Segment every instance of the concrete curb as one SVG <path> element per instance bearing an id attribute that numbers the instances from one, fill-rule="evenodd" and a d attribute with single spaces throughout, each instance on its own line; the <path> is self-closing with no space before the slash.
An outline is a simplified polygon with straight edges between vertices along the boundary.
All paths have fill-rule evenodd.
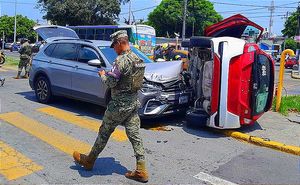
<path id="1" fill-rule="evenodd" d="M 295 74 L 299 72 L 293 72 L 292 70 L 291 75 L 291 77 L 295 79 L 300 79 L 300 74 Z"/>
<path id="2" fill-rule="evenodd" d="M 274 141 L 270 141 L 269 139 L 265 139 L 253 136 L 239 132 L 230 130 L 223 131 L 223 133 L 227 136 L 252 144 L 269 148 L 277 150 L 291 154 L 295 155 L 300 156 L 300 147 L 296 146 L 288 145 L 286 145 L 282 143 Z"/>

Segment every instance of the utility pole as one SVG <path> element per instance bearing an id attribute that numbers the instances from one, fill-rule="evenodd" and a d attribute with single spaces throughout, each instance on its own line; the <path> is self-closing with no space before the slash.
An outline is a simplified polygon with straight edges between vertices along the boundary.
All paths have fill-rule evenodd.
<path id="1" fill-rule="evenodd" d="M 289 17 L 290 13 L 290 11 L 289 13 L 287 10 L 286 15 L 285 15 L 281 18 L 285 20 L 285 23 Z"/>
<path id="2" fill-rule="evenodd" d="M 16 34 L 17 30 L 16 31 L 17 27 L 17 0 L 15 0 L 15 14 L 14 27 L 14 43 L 16 43 L 16 36 L 17 32 Z"/>
<path id="3" fill-rule="evenodd" d="M 287 19 L 288 20 L 290 14 L 291 13 L 287 11 L 286 13 L 287 14 L 283 16 L 282 19 L 284 19 L 286 23 Z M 287 36 L 284 37 L 283 48 L 280 50 L 284 51 L 286 46 L 286 40 Z"/>
<path id="4" fill-rule="evenodd" d="M 274 0 L 271 1 L 271 6 L 269 7 L 270 13 L 269 29 L 269 38 L 270 38 L 272 34 L 273 20 L 273 16 L 275 8 L 274 4 Z"/>
<path id="5" fill-rule="evenodd" d="M 187 0 L 184 0 L 184 11 L 183 20 L 182 35 L 182 40 L 185 40 L 186 26 L 186 22 L 187 8 Z"/>
<path id="6" fill-rule="evenodd" d="M 129 13 L 128 24 L 131 25 L 131 0 L 129 2 Z"/>
<path id="7" fill-rule="evenodd" d="M 299 48 L 300 42 L 300 0 L 298 3 L 298 9 L 297 7 L 298 15 L 298 30 L 297 34 L 298 32 L 297 38 L 298 42 L 297 40 L 297 45 L 298 47 L 296 48 Z M 300 49 L 298 52 L 298 73 L 300 76 Z"/>
<path id="8" fill-rule="evenodd" d="M 5 46 L 4 42 L 5 38 L 5 34 L 3 30 L 2 41 L 2 50 L 4 50 L 4 44 Z"/>
<path id="9" fill-rule="evenodd" d="M 36 42 L 38 42 L 39 36 L 36 32 Z M 37 19 L 36 22 L 36 26 L 39 26 L 39 19 Z"/>

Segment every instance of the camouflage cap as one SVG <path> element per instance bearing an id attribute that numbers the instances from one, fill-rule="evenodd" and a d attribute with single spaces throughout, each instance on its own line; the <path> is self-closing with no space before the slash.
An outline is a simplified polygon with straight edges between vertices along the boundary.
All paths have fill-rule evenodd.
<path id="1" fill-rule="evenodd" d="M 110 35 L 110 37 L 112 41 L 111 48 L 113 48 L 115 43 L 119 40 L 117 39 L 124 38 L 128 38 L 127 31 L 125 30 L 120 30 Z"/>

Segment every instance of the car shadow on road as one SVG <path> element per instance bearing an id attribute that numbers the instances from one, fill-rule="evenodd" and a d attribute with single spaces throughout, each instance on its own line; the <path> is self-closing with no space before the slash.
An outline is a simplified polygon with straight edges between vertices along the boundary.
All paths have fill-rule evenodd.
<path id="1" fill-rule="evenodd" d="M 105 176 L 115 174 L 124 175 L 128 170 L 127 168 L 123 166 L 117 161 L 112 157 L 105 157 L 103 158 L 98 158 L 95 163 L 94 167 L 92 171 L 88 171 L 84 169 L 84 168 L 77 164 L 70 166 L 70 169 L 77 170 L 81 176 L 82 177 L 86 177 L 86 178 L 97 175 Z"/>
<path id="2" fill-rule="evenodd" d="M 186 133 L 199 137 L 208 138 L 217 138 L 224 137 L 223 135 L 210 128 L 187 128 L 185 120 L 185 116 L 184 112 L 179 114 L 169 115 L 158 118 L 146 119 L 142 119 L 141 126 L 143 129 L 155 131 L 172 131 L 174 127 L 182 128 Z M 55 97 L 54 101 L 48 106 L 50 106 L 71 112 L 79 116 L 87 116 L 98 120 L 102 120 L 106 108 L 93 104 L 63 97 Z M 23 96 L 30 101 L 37 102 L 35 95 L 33 91 L 29 91 L 25 92 L 16 93 Z"/>
<path id="3" fill-rule="evenodd" d="M 260 130 L 265 130 L 260 126 L 259 122 L 256 121 L 253 125 L 245 125 L 238 129 L 236 129 L 236 131 L 244 133 L 249 133 L 253 131 Z"/>
<path id="4" fill-rule="evenodd" d="M 35 91 L 28 91 L 26 92 L 22 92 L 14 93 L 22 96 L 24 97 L 24 98 L 30 101 L 31 101 L 37 102 L 34 92 Z"/>
<path id="5" fill-rule="evenodd" d="M 187 127 L 185 119 L 185 114 L 181 113 L 183 114 L 179 114 L 167 116 L 164 117 L 151 119 L 142 121 L 142 125 L 141 127 L 147 130 L 162 131 L 172 131 L 172 127 L 177 127 L 182 128 L 182 130 L 189 134 L 194 135 L 198 137 L 209 138 L 217 138 L 224 137 L 223 135 L 215 131 L 214 129 L 206 127 L 192 128 Z"/>
<path id="6" fill-rule="evenodd" d="M 183 130 L 188 133 L 194 135 L 198 137 L 207 138 L 221 138 L 226 137 L 226 136 L 222 134 L 217 130 L 213 128 L 205 127 L 194 128 L 190 128 L 185 126 L 184 128 L 183 126 Z"/>

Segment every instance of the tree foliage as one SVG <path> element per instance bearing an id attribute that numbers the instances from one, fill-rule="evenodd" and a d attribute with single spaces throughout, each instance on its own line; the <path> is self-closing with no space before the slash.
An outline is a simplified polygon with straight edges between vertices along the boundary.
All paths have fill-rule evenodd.
<path id="1" fill-rule="evenodd" d="M 107 24 L 115 24 L 115 21 L 118 20 L 118 16 L 121 11 L 120 5 L 129 1 L 127 0 L 68 0 L 61 1 L 55 0 L 38 0 L 38 6 L 41 10 L 41 11 L 46 13 L 44 17 L 45 19 L 50 20 L 53 24 L 62 25 L 84 25 Z"/>
<path id="2" fill-rule="evenodd" d="M 286 39 L 285 42 L 285 49 L 293 49 L 291 50 L 296 51 L 296 49 L 300 49 L 300 48 L 297 48 L 297 42 L 295 40 L 291 39 Z"/>
<path id="3" fill-rule="evenodd" d="M 32 41 L 34 41 L 36 37 L 36 34 L 32 28 L 34 27 L 36 23 L 33 20 L 29 19 L 28 18 L 21 15 L 17 15 L 17 38 L 27 38 L 31 40 Z M 11 41 L 13 40 L 14 32 L 14 22 L 15 18 L 14 17 L 10 17 L 6 15 L 1 17 L 0 18 L 0 34 L 2 38 L 2 36 L 3 30 L 7 41 L 9 40 Z"/>
<path id="4" fill-rule="evenodd" d="M 284 28 L 282 31 L 282 32 L 284 36 L 293 37 L 296 35 L 297 35 L 298 27 L 298 21 L 299 11 L 295 11 L 297 12 L 292 13 L 290 17 L 289 17 L 285 23 Z"/>
<path id="5" fill-rule="evenodd" d="M 149 14 L 147 23 L 155 28 L 158 36 L 166 36 L 167 34 L 174 35 L 174 32 L 178 33 L 178 32 L 182 33 L 183 17 L 183 0 L 162 0 L 160 4 Z M 223 19 L 214 9 L 213 4 L 207 0 L 188 0 L 187 10 L 186 31 L 186 36 L 188 37 L 192 36 L 193 32 L 193 23 L 194 25 L 194 35 L 202 35 L 205 28 L 206 27 Z"/>

